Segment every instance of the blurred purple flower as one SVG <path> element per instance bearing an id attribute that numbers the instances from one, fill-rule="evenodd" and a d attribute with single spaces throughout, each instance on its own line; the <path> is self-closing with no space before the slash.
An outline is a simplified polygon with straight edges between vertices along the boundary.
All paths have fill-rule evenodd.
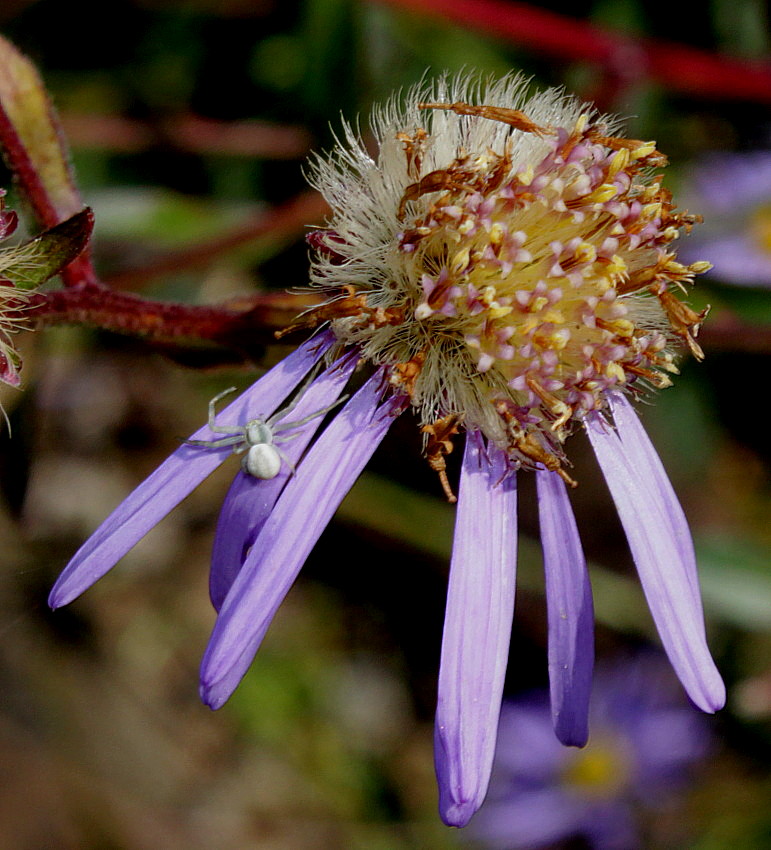
<path id="1" fill-rule="evenodd" d="M 641 845 L 634 816 L 640 805 L 655 807 L 656 812 L 672 801 L 672 792 L 685 785 L 695 764 L 710 752 L 710 734 L 707 724 L 685 704 L 675 688 L 671 673 L 658 657 L 646 655 L 614 666 L 598 668 L 590 709 L 593 736 L 584 750 L 559 747 L 546 720 L 546 695 L 532 695 L 503 704 L 489 796 L 470 827 L 471 835 L 491 850 L 527 850 L 578 836 L 598 850 L 631 850 Z"/>
<path id="2" fill-rule="evenodd" d="M 705 258 L 714 265 L 708 275 L 725 283 L 754 287 L 771 287 L 771 152 L 755 151 L 745 153 L 723 153 L 711 155 L 694 166 L 685 189 L 686 201 L 703 214 L 704 222 L 698 233 L 684 243 L 679 253 L 685 262 Z"/>
<path id="3" fill-rule="evenodd" d="M 593 660 L 593 608 L 585 560 L 565 485 L 572 484 L 562 445 L 574 429 L 586 430 L 618 510 L 654 620 L 673 666 L 694 703 L 710 713 L 723 705 L 725 689 L 707 648 L 693 548 L 683 511 L 627 396 L 670 384 L 674 356 L 667 347 L 677 335 L 699 356 L 695 335 L 701 320 L 669 291 L 691 281 L 707 264 L 679 265 L 666 247 L 693 217 L 676 215 L 651 170 L 663 161 L 653 143 L 613 137 L 591 109 L 552 91 L 525 100 L 523 79 L 511 75 L 493 83 L 445 79 L 411 92 L 404 108 L 391 103 L 374 118 L 382 149 L 377 163 L 349 128 L 346 148 L 316 163 L 315 179 L 335 212 L 332 229 L 319 236 L 311 277 L 329 299 L 297 320 L 294 329 L 329 322 L 329 330 L 300 347 L 218 415 L 215 432 L 202 427 L 191 440 L 217 442 L 226 426 L 236 430 L 277 410 L 301 386 L 283 464 L 263 481 L 239 472 L 226 498 L 215 536 L 210 589 L 218 617 L 202 662 L 201 698 L 214 709 L 225 703 L 243 677 L 278 607 L 329 520 L 401 409 L 411 404 L 428 436 L 427 455 L 440 474 L 456 433 L 466 431 L 439 677 L 435 740 L 441 816 L 448 825 L 464 826 L 484 800 L 492 765 L 514 606 L 517 522 L 517 469 L 535 470 L 546 578 L 551 708 L 555 733 L 564 744 L 585 744 Z M 229 455 L 232 445 L 183 445 L 124 501 L 76 554 L 51 592 L 51 605 L 65 605 L 93 583 Z M 303 420 L 333 403 L 362 359 L 375 371 L 307 450 L 321 419 Z"/>

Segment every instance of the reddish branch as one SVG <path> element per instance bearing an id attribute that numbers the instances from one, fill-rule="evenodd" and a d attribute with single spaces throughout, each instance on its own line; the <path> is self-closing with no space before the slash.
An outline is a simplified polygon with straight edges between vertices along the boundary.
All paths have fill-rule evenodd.
<path id="1" fill-rule="evenodd" d="M 21 187 L 29 202 L 36 219 L 43 227 L 52 227 L 58 224 L 62 219 L 44 186 L 37 169 L 24 144 L 19 137 L 14 124 L 0 103 L 0 141 L 6 163 Z"/>
<path id="2" fill-rule="evenodd" d="M 52 228 L 86 208 L 78 191 L 68 160 L 66 145 L 53 108 L 35 66 L 6 40 L 0 36 L 0 148 L 21 192 L 25 195 L 37 222 L 43 229 Z M 97 284 L 87 247 L 80 255 L 60 272 L 64 286 Z"/>
<path id="3" fill-rule="evenodd" d="M 257 295 L 220 305 L 196 305 L 151 301 L 129 293 L 85 288 L 81 289 L 63 289 L 45 293 L 34 293 L 30 300 L 31 311 L 24 315 L 44 325 L 69 324 L 75 323 L 119 333 L 146 338 L 154 342 L 179 344 L 208 342 L 228 348 L 247 352 L 274 341 L 274 331 L 283 328 L 302 310 L 317 303 L 318 299 L 313 294 L 293 295 L 282 293 Z"/>
<path id="4" fill-rule="evenodd" d="M 153 147 L 164 146 L 200 154 L 211 153 L 277 159 L 300 159 L 307 154 L 311 146 L 311 137 L 307 129 L 297 126 L 285 126 L 257 120 L 225 122 L 212 120 L 193 115 L 181 115 L 154 123 L 136 120 L 117 115 L 99 115 L 82 113 L 64 112 L 58 117 L 69 141 L 74 147 L 132 153 L 143 151 Z"/>
<path id="5" fill-rule="evenodd" d="M 748 100 L 771 104 L 771 65 L 767 62 L 748 62 L 721 56 L 681 44 L 627 36 L 578 20 L 526 4 L 504 0 L 380 0 L 413 12 L 437 15 L 564 61 L 576 60 L 599 64 L 615 75 L 629 79 L 650 77 L 669 89 L 699 96 Z"/>

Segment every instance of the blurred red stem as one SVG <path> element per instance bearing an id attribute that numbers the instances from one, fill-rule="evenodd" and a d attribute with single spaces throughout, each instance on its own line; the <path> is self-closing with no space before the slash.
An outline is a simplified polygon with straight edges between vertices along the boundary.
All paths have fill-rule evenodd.
<path id="1" fill-rule="evenodd" d="M 256 295 L 225 305 L 195 305 L 150 301 L 129 293 L 98 289 L 82 288 L 32 294 L 31 311 L 22 314 L 45 325 L 78 324 L 163 342 L 182 341 L 207 341 L 236 348 L 274 341 L 273 332 L 283 329 L 304 309 L 319 302 L 313 294 L 293 295 L 282 293 Z M 771 335 L 766 324 L 750 324 L 724 311 L 701 328 L 700 340 L 707 353 L 723 351 L 763 354 L 771 354 Z"/>
<path id="2" fill-rule="evenodd" d="M 699 96 L 732 99 L 744 99 L 762 103 L 771 103 L 771 66 L 766 62 L 749 62 L 721 56 L 677 43 L 625 36 L 597 26 L 523 3 L 500 0 L 379 0 L 415 12 L 437 15 L 565 61 L 577 60 L 600 64 L 619 77 L 650 77 L 669 89 Z"/>
<path id="3" fill-rule="evenodd" d="M 64 132 L 73 147 L 133 153 L 156 147 L 167 146 L 184 151 L 277 159 L 299 159 L 306 155 L 311 145 L 311 136 L 305 128 L 255 120 L 226 122 L 208 119 L 192 114 L 182 114 L 157 122 L 142 121 L 118 115 L 64 112 L 59 115 Z"/>

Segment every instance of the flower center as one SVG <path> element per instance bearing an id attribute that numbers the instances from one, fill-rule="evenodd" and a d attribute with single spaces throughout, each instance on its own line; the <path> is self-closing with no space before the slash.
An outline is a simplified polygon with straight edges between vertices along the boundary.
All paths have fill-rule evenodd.
<path id="1" fill-rule="evenodd" d="M 481 430 L 491 442 L 506 450 L 514 466 L 543 465 L 558 472 L 569 484 L 562 443 L 587 412 L 603 408 L 608 390 L 669 386 L 668 373 L 677 372 L 666 343 L 680 335 L 695 356 L 703 356 L 694 338 L 705 314 L 690 309 L 670 293 L 710 267 L 708 263 L 679 264 L 668 246 L 699 218 L 675 211 L 670 194 L 653 170 L 667 163 L 653 143 L 615 137 L 585 114 L 567 119 L 564 127 L 540 126 L 519 110 L 459 102 L 420 104 L 418 108 L 456 113 L 434 124 L 435 134 L 420 126 L 385 140 L 377 166 L 361 154 L 362 178 L 337 231 L 329 230 L 318 239 L 321 256 L 314 270 L 315 283 L 330 291 L 331 298 L 289 328 L 310 327 L 328 319 L 340 341 L 358 346 L 364 357 L 389 369 L 392 386 L 408 397 L 422 419 L 429 459 L 439 470 L 459 428 Z M 346 209 L 338 176 L 327 186 L 333 201 Z"/>
<path id="2" fill-rule="evenodd" d="M 582 115 L 572 133 L 560 129 L 546 138 L 547 152 L 537 164 L 512 169 L 509 151 L 462 157 L 407 189 L 406 202 L 429 192 L 439 193 L 426 210 L 411 220 L 399 236 L 399 248 L 410 266 L 408 276 L 419 283 L 412 317 L 431 335 L 453 335 L 462 340 L 479 374 L 494 370 L 504 379 L 509 392 L 493 401 L 518 432 L 534 425 L 549 429 L 562 441 L 567 423 L 578 413 L 601 408 L 606 390 L 643 378 L 658 388 L 670 384 L 666 372 L 675 370 L 667 351 L 662 310 L 657 326 L 649 321 L 655 310 L 640 308 L 633 293 L 663 279 L 683 279 L 697 271 L 675 263 L 664 247 L 678 235 L 678 226 L 691 220 L 673 215 L 669 195 L 659 182 L 639 183 L 642 168 L 662 161 L 652 143 L 631 142 L 600 136 Z M 638 313 L 649 322 L 638 324 Z"/>
<path id="3" fill-rule="evenodd" d="M 598 798 L 608 798 L 618 795 L 629 781 L 630 767 L 628 759 L 620 746 L 613 739 L 606 738 L 593 742 L 585 749 L 576 751 L 562 776 L 564 783 L 574 789 L 579 790 L 587 796 Z"/>

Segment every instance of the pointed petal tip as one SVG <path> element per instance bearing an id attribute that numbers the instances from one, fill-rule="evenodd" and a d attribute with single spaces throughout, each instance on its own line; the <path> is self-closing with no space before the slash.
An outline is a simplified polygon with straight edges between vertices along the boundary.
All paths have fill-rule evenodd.
<path id="1" fill-rule="evenodd" d="M 69 587 L 69 583 L 60 579 L 54 585 L 49 594 L 47 602 L 50 608 L 53 610 L 66 606 L 79 596 L 86 588 L 74 588 Z"/>
<path id="2" fill-rule="evenodd" d="M 202 659 L 199 674 L 199 695 L 202 702 L 213 710 L 218 710 L 228 701 L 239 686 L 254 656 L 256 649 L 250 647 L 242 656 L 226 651 L 217 653 L 210 640 Z"/>
<path id="3" fill-rule="evenodd" d="M 713 714 L 725 707 L 726 699 L 726 690 L 724 682 L 715 669 L 714 674 L 709 682 L 706 683 L 702 693 L 698 694 L 699 699 L 695 699 L 693 695 L 689 695 L 693 703 L 702 711 L 709 714 Z"/>
<path id="4" fill-rule="evenodd" d="M 449 802 L 444 804 L 440 803 L 439 813 L 442 820 L 447 826 L 459 828 L 465 827 L 479 808 L 481 804 L 470 800 L 458 803 L 454 802 Z"/>
<path id="5" fill-rule="evenodd" d="M 224 693 L 217 683 L 211 684 L 202 680 L 199 686 L 199 696 L 203 704 L 213 710 L 217 710 L 221 708 L 229 698 L 230 693 Z"/>
<path id="6" fill-rule="evenodd" d="M 80 551 L 76 553 L 55 581 L 49 593 L 48 604 L 54 611 L 71 603 L 92 587 L 107 570 L 99 568 L 95 571 L 92 563 L 83 563 L 89 559 L 81 557 L 81 553 L 87 544 L 84 544 Z M 114 562 L 108 556 L 107 560 L 111 567 Z"/>

